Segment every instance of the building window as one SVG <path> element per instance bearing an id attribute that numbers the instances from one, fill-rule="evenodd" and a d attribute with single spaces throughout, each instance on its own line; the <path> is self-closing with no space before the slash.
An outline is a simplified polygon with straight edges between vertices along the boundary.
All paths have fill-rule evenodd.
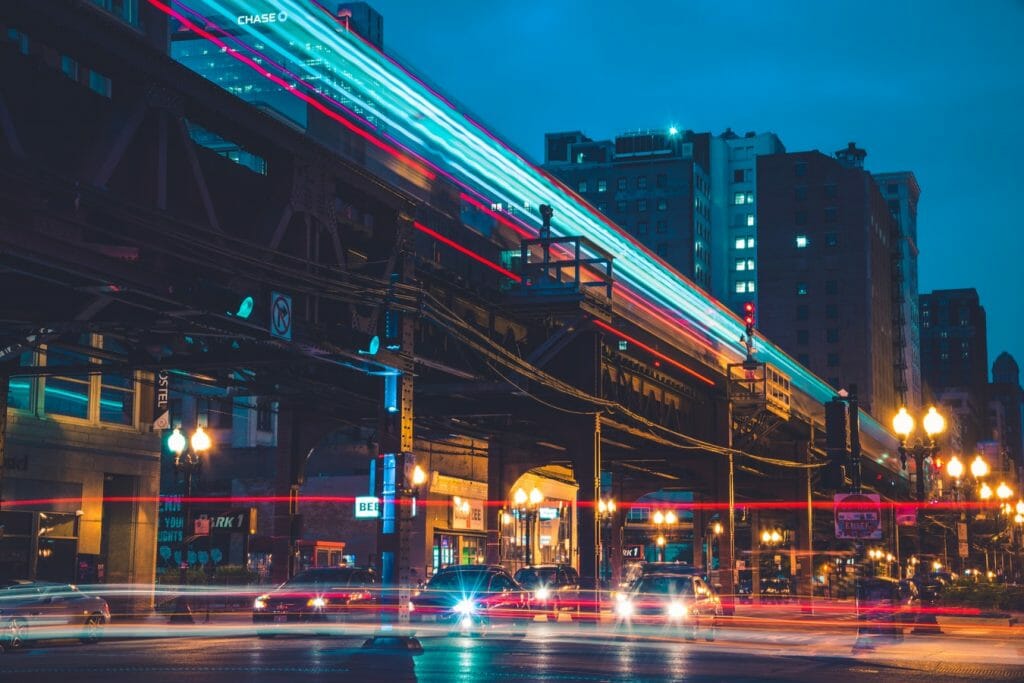
<path id="1" fill-rule="evenodd" d="M 620 200 L 616 202 L 616 209 L 620 212 L 624 212 L 628 210 L 628 202 Z"/>
<path id="2" fill-rule="evenodd" d="M 94 423 L 118 424 L 130 426 L 135 424 L 135 378 L 131 375 L 104 371 L 103 366 L 113 362 L 108 360 L 98 361 L 89 354 L 50 345 L 39 356 L 39 365 L 58 368 L 76 368 L 77 372 L 40 378 L 37 386 L 42 389 L 42 411 L 49 415 L 69 417 Z M 84 333 L 75 341 L 78 347 L 100 348 L 116 354 L 127 355 L 127 350 L 113 340 Z M 94 367 L 96 371 L 86 371 Z"/>
<path id="3" fill-rule="evenodd" d="M 617 191 L 623 191 L 627 190 L 628 185 L 627 184 L 627 180 L 624 176 L 617 179 Z"/>
<path id="4" fill-rule="evenodd" d="M 825 233 L 825 242 L 827 246 L 833 247 L 838 245 L 838 233 L 834 232 Z"/>
<path id="5" fill-rule="evenodd" d="M 647 210 L 647 199 L 641 199 L 637 201 L 637 210 L 642 212 Z"/>
<path id="6" fill-rule="evenodd" d="M 753 192 L 748 191 L 746 192 L 735 192 L 733 202 L 735 205 L 752 204 L 754 203 Z"/>
<path id="7" fill-rule="evenodd" d="M 754 248 L 755 244 L 755 238 L 751 237 L 747 237 L 747 248 Z"/>
<path id="8" fill-rule="evenodd" d="M 834 207 L 827 207 L 824 211 L 824 218 L 826 222 L 835 222 L 837 219 L 837 209 Z"/>
<path id="9" fill-rule="evenodd" d="M 668 259 L 670 254 L 670 245 L 667 243 L 658 243 L 656 247 L 656 251 L 657 255 L 663 259 Z"/>
<path id="10" fill-rule="evenodd" d="M 754 227 L 755 223 L 755 218 L 754 214 L 747 214 L 746 217 L 746 225 L 749 227 Z"/>
<path id="11" fill-rule="evenodd" d="M 20 53 L 24 55 L 28 55 L 30 51 L 29 46 L 29 38 L 27 34 L 13 28 L 9 28 L 7 32 L 7 37 L 8 41 L 16 44 Z"/>
<path id="12" fill-rule="evenodd" d="M 112 97 L 112 82 L 110 78 L 90 68 L 89 75 L 89 88 L 94 92 L 108 98 Z"/>
<path id="13" fill-rule="evenodd" d="M 602 193 L 607 192 L 607 181 L 603 179 L 599 179 L 597 183 L 597 192 Z"/>
<path id="14" fill-rule="evenodd" d="M 754 293 L 755 291 L 755 281 L 751 280 L 747 280 L 747 292 L 750 293 Z"/>
<path id="15" fill-rule="evenodd" d="M 838 310 L 838 306 L 834 304 L 827 304 L 826 307 L 826 318 L 831 319 L 836 319 L 839 317 Z"/>
<path id="16" fill-rule="evenodd" d="M 578 193 L 583 194 L 588 192 L 588 184 L 586 180 L 582 180 L 578 182 Z"/>
<path id="17" fill-rule="evenodd" d="M 63 55 L 61 58 L 61 70 L 70 80 L 78 81 L 79 77 L 79 67 L 78 62 L 69 56 Z"/>
<path id="18" fill-rule="evenodd" d="M 754 193 L 751 191 L 747 191 L 745 195 L 746 204 L 753 204 L 754 202 Z"/>
<path id="19" fill-rule="evenodd" d="M 94 4 L 104 9 L 113 14 L 122 20 L 133 25 L 139 25 L 138 0 L 91 0 Z"/>
<path id="20" fill-rule="evenodd" d="M 608 206 L 606 202 L 599 202 L 596 207 L 599 211 L 603 213 L 607 213 L 607 206 Z"/>
<path id="21" fill-rule="evenodd" d="M 888 194 L 899 194 L 899 185 L 895 183 L 889 183 L 887 186 L 887 190 Z"/>
<path id="22" fill-rule="evenodd" d="M 840 365 L 840 361 L 839 354 L 835 353 L 827 353 L 827 367 L 837 367 Z"/>
<path id="23" fill-rule="evenodd" d="M 742 258 L 738 258 L 740 259 L 735 259 L 734 267 L 735 271 L 740 272 L 746 271 L 747 260 Z"/>
<path id="24" fill-rule="evenodd" d="M 263 431 L 268 432 L 273 430 L 273 404 L 270 400 L 260 399 L 257 405 L 256 414 L 256 426 L 258 431 Z"/>
<path id="25" fill-rule="evenodd" d="M 735 239 L 735 249 L 740 250 L 744 249 L 746 244 L 746 239 L 742 237 Z"/>
<path id="26" fill-rule="evenodd" d="M 836 328 L 830 328 L 826 330 L 826 343 L 839 343 L 839 330 Z"/>
<path id="27" fill-rule="evenodd" d="M 640 235 L 646 235 L 648 231 L 648 223 L 645 221 L 640 221 L 637 225 L 637 233 Z"/>
<path id="28" fill-rule="evenodd" d="M 796 291 L 797 295 L 803 296 L 808 294 L 808 285 L 803 282 L 799 282 L 796 286 Z"/>
<path id="29" fill-rule="evenodd" d="M 806 235 L 796 235 L 796 247 L 802 249 L 808 247 L 808 239 Z"/>
<path id="30" fill-rule="evenodd" d="M 656 224 L 656 233 L 667 233 L 668 231 L 667 221 L 659 220 Z"/>
<path id="31" fill-rule="evenodd" d="M 800 201 L 804 201 L 807 197 L 807 186 L 799 186 L 794 188 L 794 196 L 795 200 Z"/>
<path id="32" fill-rule="evenodd" d="M 132 425 L 134 421 L 134 399 L 135 395 L 134 378 L 129 375 L 103 372 L 100 376 L 99 403 L 99 420 L 106 423 L 126 425 Z M 103 337 L 101 344 L 104 350 L 126 356 L 128 355 L 128 349 L 109 337 Z"/>
<path id="33" fill-rule="evenodd" d="M 809 316 L 809 310 L 807 305 L 801 305 L 796 307 L 796 320 L 807 320 Z"/>
<path id="34" fill-rule="evenodd" d="M 804 344 L 804 345 L 809 343 L 809 331 L 804 329 L 800 330 L 797 330 L 796 338 L 798 344 Z"/>
<path id="35" fill-rule="evenodd" d="M 806 176 L 807 172 L 807 162 L 797 162 L 794 166 L 794 172 L 795 176 L 800 177 Z"/>
<path id="36" fill-rule="evenodd" d="M 742 281 L 736 281 L 734 289 L 735 293 L 746 293 L 746 282 Z"/>
<path id="37" fill-rule="evenodd" d="M 826 294 L 834 295 L 838 293 L 838 280 L 827 280 L 825 283 L 825 290 Z"/>
<path id="38" fill-rule="evenodd" d="M 666 188 L 668 183 L 667 182 L 667 175 L 663 173 L 656 174 L 656 188 Z"/>
<path id="39" fill-rule="evenodd" d="M 646 190 L 648 185 L 647 176 L 638 176 L 636 180 L 637 190 Z"/>
<path id="40" fill-rule="evenodd" d="M 90 418 L 90 374 L 79 374 L 63 376 L 51 376 L 44 379 L 44 401 L 43 410 L 46 414 L 66 416 L 86 420 Z M 74 366 L 83 367 L 90 364 L 90 358 L 84 354 L 51 347 L 46 350 L 45 363 L 46 367 L 67 367 Z M 79 338 L 79 345 L 89 346 L 89 337 Z"/>
<path id="41" fill-rule="evenodd" d="M 657 210 L 661 211 L 665 211 L 668 207 L 666 199 L 659 199 L 657 203 Z"/>

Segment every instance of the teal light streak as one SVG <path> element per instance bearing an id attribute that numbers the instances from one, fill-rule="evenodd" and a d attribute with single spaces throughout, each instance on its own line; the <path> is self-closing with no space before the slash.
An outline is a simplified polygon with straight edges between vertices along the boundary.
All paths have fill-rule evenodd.
<path id="1" fill-rule="evenodd" d="M 709 334 L 717 350 L 730 352 L 739 361 L 746 353 L 739 340 L 744 329 L 742 321 L 687 280 L 674 273 L 618 230 L 605 224 L 590 207 L 578 201 L 564 186 L 552 181 L 517 154 L 494 139 L 447 102 L 378 52 L 340 29 L 336 22 L 312 1 L 276 0 L 272 3 L 231 0 L 187 1 L 172 4 L 200 12 L 220 27 L 240 32 L 278 63 L 285 64 L 325 96 L 345 106 L 358 106 L 375 119 L 377 133 L 402 145 L 491 200 L 521 206 L 525 200 L 534 206 L 543 203 L 552 205 L 559 220 L 552 231 L 560 235 L 581 234 L 616 258 L 616 278 L 670 314 Z M 794 386 L 821 404 L 835 396 L 835 390 L 765 338 L 757 338 L 757 355 L 791 377 Z M 239 26 L 235 20 L 239 15 L 287 11 L 288 21 L 269 24 Z M 875 419 L 862 412 L 862 429 L 885 445 L 895 443 Z M 297 88 L 313 94 L 309 87 L 282 73 Z M 523 219 L 539 229 L 539 217 L 525 215 Z"/>

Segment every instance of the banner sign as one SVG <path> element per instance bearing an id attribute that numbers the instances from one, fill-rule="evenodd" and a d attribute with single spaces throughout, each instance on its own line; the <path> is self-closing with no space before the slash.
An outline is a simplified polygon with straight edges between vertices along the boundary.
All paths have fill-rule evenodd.
<path id="1" fill-rule="evenodd" d="M 354 517 L 358 519 L 367 518 L 377 518 L 379 515 L 379 501 L 377 497 L 371 496 L 361 496 L 355 498 L 355 508 Z"/>
<path id="2" fill-rule="evenodd" d="M 155 374 L 154 413 L 153 429 L 169 429 L 171 426 L 169 407 L 169 374 L 167 370 L 158 370 Z"/>
<path id="3" fill-rule="evenodd" d="M 880 496 L 876 494 L 835 494 L 834 499 L 835 538 L 852 540 L 865 539 L 881 540 L 882 534 Z"/>

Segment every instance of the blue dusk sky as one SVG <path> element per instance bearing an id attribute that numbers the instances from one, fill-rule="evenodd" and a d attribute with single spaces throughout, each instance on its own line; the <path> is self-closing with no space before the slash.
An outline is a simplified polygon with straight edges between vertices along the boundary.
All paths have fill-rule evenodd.
<path id="1" fill-rule="evenodd" d="M 919 206 L 920 290 L 975 287 L 987 312 L 989 365 L 1001 351 L 1008 351 L 1024 366 L 1020 322 L 1024 317 L 1024 229 L 1021 186 L 1024 176 L 1024 2 L 1011 0 L 975 2 L 889 0 L 885 2 L 840 1 L 806 2 L 539 0 L 439 0 L 373 0 L 372 5 L 385 16 L 385 48 L 469 108 L 484 124 L 535 161 L 542 160 L 544 132 L 580 129 L 592 138 L 606 138 L 626 131 L 675 125 L 697 131 L 775 131 L 790 152 L 816 149 L 829 154 L 853 141 L 868 151 L 866 167 L 873 172 L 913 170 L 923 191 Z"/>

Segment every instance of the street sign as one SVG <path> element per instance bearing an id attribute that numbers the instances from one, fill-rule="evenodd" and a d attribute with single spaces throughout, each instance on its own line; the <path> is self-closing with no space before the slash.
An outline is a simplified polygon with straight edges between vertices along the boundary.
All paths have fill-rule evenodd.
<path id="1" fill-rule="evenodd" d="M 835 534 L 837 539 L 871 539 L 878 540 L 882 538 L 880 496 L 876 494 L 835 494 L 834 501 Z"/>
<path id="2" fill-rule="evenodd" d="M 379 501 L 377 497 L 371 496 L 359 496 L 355 500 L 354 518 L 377 518 L 379 515 Z"/>
<path id="3" fill-rule="evenodd" d="M 288 341 L 292 340 L 292 301 L 291 296 L 277 292 L 271 292 L 271 301 L 269 327 L 269 331 L 272 336 Z"/>
<path id="4" fill-rule="evenodd" d="M 917 510 L 916 506 L 897 506 L 895 509 L 896 524 L 900 526 L 913 526 L 917 524 Z"/>

